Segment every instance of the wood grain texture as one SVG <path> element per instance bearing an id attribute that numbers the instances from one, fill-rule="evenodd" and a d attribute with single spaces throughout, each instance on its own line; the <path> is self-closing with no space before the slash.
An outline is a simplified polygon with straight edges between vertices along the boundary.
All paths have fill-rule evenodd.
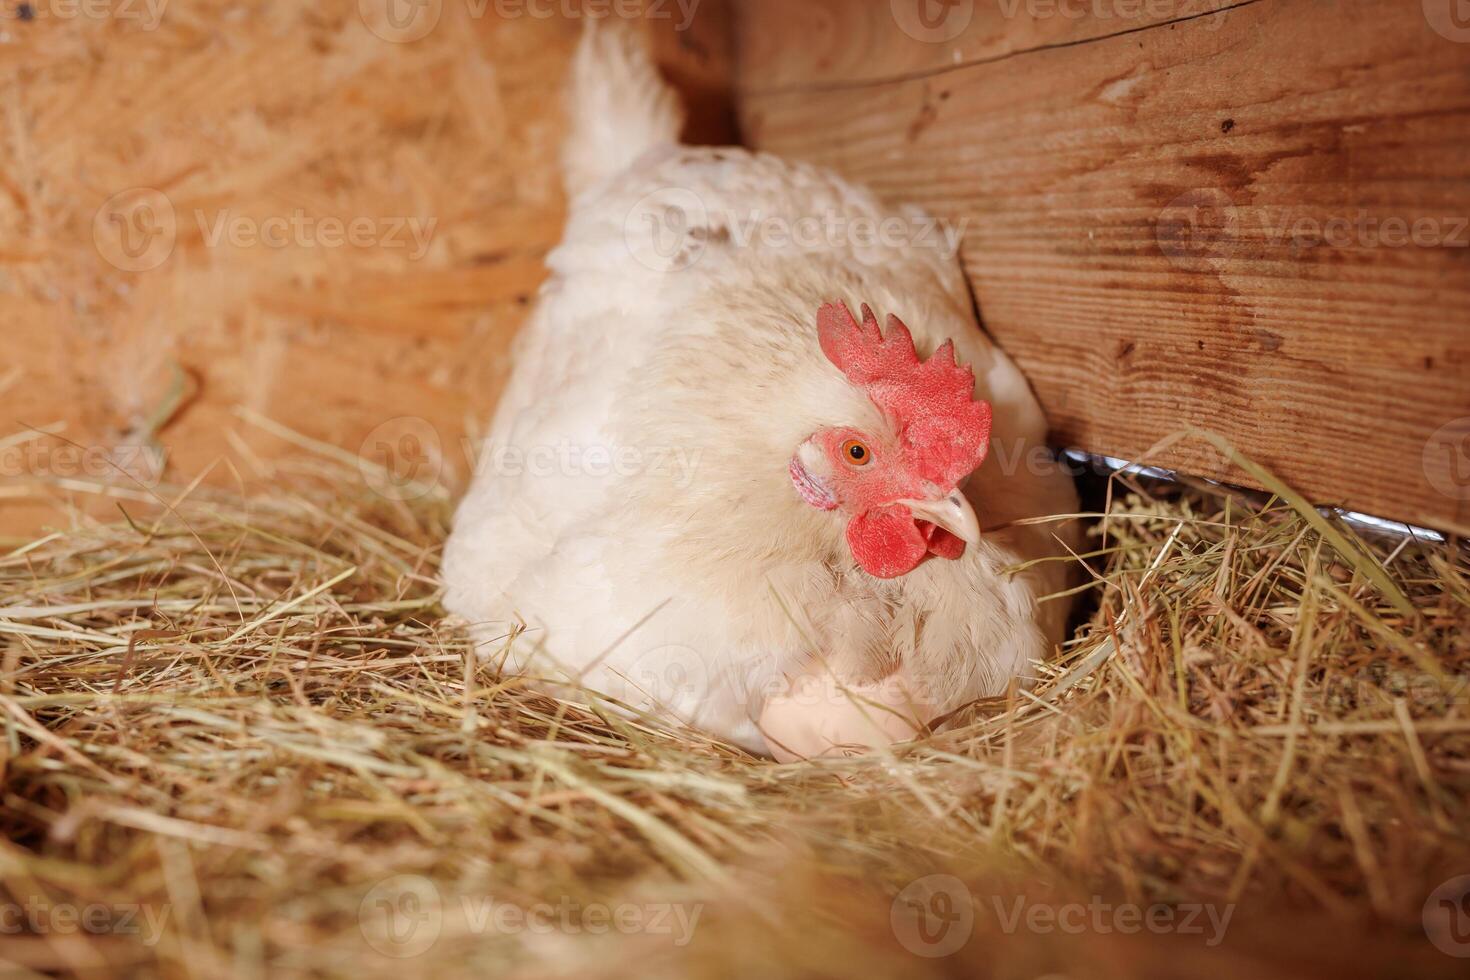
<path id="1" fill-rule="evenodd" d="M 437 450 L 444 485 L 458 490 L 470 472 L 466 443 L 489 419 L 507 374 L 511 341 L 546 274 L 542 259 L 560 238 L 564 213 L 559 168 L 563 79 L 583 25 L 576 5 L 427 4 L 415 7 L 403 37 L 369 18 L 387 5 L 335 0 L 305 6 L 203 0 L 165 6 L 156 24 L 125 17 L 59 16 L 42 3 L 34 20 L 0 15 L 0 90 L 6 119 L 0 133 L 0 540 L 71 520 L 56 500 L 116 518 L 114 501 L 56 484 L 82 477 L 131 484 L 102 463 L 144 451 L 167 458 L 166 480 L 183 484 L 208 468 L 219 482 L 272 482 L 278 462 L 302 449 L 242 420 L 241 410 L 267 417 L 315 441 L 371 456 L 383 425 L 409 424 Z M 655 38 L 661 62 L 692 103 L 690 136 L 715 142 L 733 139 L 728 17 L 712 0 L 689 23 L 676 4 L 651 8 L 634 27 Z M 117 261 L 116 225 L 95 220 L 115 194 L 140 187 L 156 195 L 148 218 L 171 245 L 148 269 Z M 323 223 L 366 222 L 370 235 L 361 245 L 317 232 Z M 191 394 L 159 419 L 181 374 Z M 286 221 L 284 237 L 272 244 L 259 234 Z M 254 235 L 235 240 L 219 230 L 238 224 Z M 65 439 L 86 449 L 94 465 L 82 465 Z M 422 242 L 404 227 L 417 221 Z"/>
<path id="2" fill-rule="evenodd" d="M 581 27 L 575 18 L 498 17 L 494 5 L 437 4 L 438 22 L 415 40 L 377 32 L 356 0 L 291 6 L 204 0 L 164 8 L 158 22 L 52 14 L 3 21 L 0 82 L 8 123 L 0 129 L 0 333 L 0 536 L 69 520 L 47 504 L 59 480 L 116 475 L 77 466 L 61 439 L 26 438 L 25 425 L 51 428 L 99 458 L 146 450 L 167 454 L 166 480 L 185 483 L 209 467 L 217 481 L 272 481 L 278 459 L 302 450 L 242 421 L 242 408 L 350 452 L 371 449 L 370 433 L 396 417 L 411 417 L 436 438 L 446 485 L 456 487 L 469 471 L 461 440 L 489 418 L 507 371 L 509 344 L 545 274 L 541 259 L 560 237 L 563 209 L 557 161 L 562 126 L 558 92 Z M 148 215 L 170 245 L 148 269 L 117 262 L 117 227 L 95 219 L 117 192 L 148 188 L 162 204 Z M 62 487 L 60 495 L 115 519 L 114 502 Z M 191 395 L 159 419 L 179 375 L 187 376 Z M 355 222 L 367 231 L 359 241 L 332 232 Z"/>
<path id="3" fill-rule="evenodd" d="M 741 0 L 734 26 L 742 70 L 742 91 L 768 93 L 790 89 L 849 88 L 858 83 L 891 81 L 900 77 L 920 77 L 1035 52 L 1107 38 L 1223 12 L 1258 0 L 899 0 L 805 0 L 796 4 L 777 0 Z M 771 28 L 779 16 L 779 29 Z"/>
<path id="4" fill-rule="evenodd" d="M 976 0 L 965 30 L 943 44 L 917 41 L 894 20 L 899 4 L 755 0 L 740 7 L 736 75 L 744 136 L 759 148 L 832 166 L 894 202 L 915 202 L 965 230 L 962 254 L 986 329 L 1020 362 L 1047 408 L 1058 442 L 1133 460 L 1188 425 L 1215 430 L 1318 502 L 1454 530 L 1470 525 L 1470 46 L 1433 30 L 1418 2 L 1258 0 L 1208 14 L 1200 4 L 1076 4 Z M 1183 442 L 1150 459 L 1158 464 L 1249 485 L 1248 477 L 1198 442 Z"/>

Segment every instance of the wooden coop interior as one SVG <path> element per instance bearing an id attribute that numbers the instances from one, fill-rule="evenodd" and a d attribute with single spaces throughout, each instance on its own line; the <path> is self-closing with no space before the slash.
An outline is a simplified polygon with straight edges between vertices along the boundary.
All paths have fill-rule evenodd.
<path id="1" fill-rule="evenodd" d="M 728 141 L 832 167 L 895 203 L 916 203 L 963 232 L 961 256 L 982 326 L 1020 363 L 1048 412 L 1055 444 L 1257 488 L 1266 484 L 1220 448 L 1225 443 L 1318 503 L 1462 533 L 1470 520 L 1470 43 L 1403 0 L 1142 3 L 1126 18 L 1108 6 L 974 2 L 953 37 L 923 37 L 895 28 L 901 4 L 836 0 L 703 0 L 686 26 L 678 8 L 642 19 L 667 73 L 691 102 L 691 139 Z M 269 486 L 304 446 L 371 453 L 377 434 L 423 420 L 446 485 L 459 490 L 470 472 L 466 444 L 482 429 L 507 373 L 510 345 L 534 298 L 565 213 L 556 163 L 563 123 L 557 95 L 581 26 L 577 18 L 483 16 L 484 7 L 443 1 L 437 27 L 421 38 L 384 40 L 351 1 L 308 5 L 178 4 L 161 21 L 20 15 L 1 3 L 0 249 L 1 433 L 0 534 L 18 536 L 69 520 L 59 504 L 115 514 L 114 502 L 77 484 L 91 473 L 64 448 L 99 449 L 135 476 L 119 449 L 166 449 L 167 481 Z M 113 213 L 141 193 L 163 195 L 173 240 L 162 262 L 142 270 L 117 259 Z M 279 246 L 233 240 L 228 229 L 286 215 L 313 229 Z M 332 245 L 319 238 L 322 221 L 370 218 L 371 241 Z"/>

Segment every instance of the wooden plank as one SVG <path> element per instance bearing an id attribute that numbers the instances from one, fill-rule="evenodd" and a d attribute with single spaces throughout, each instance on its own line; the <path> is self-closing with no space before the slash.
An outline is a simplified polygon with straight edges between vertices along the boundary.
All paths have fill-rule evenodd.
<path id="1" fill-rule="evenodd" d="M 186 9 L 169 7 L 154 31 L 98 17 L 0 17 L 13 43 L 0 44 L 0 83 L 9 122 L 0 128 L 0 396 L 0 542 L 72 519 L 49 501 L 73 496 L 58 481 L 115 476 L 79 467 L 65 438 L 100 459 L 139 450 L 167 452 L 167 480 L 181 485 L 211 466 L 212 481 L 235 487 L 237 475 L 269 485 L 274 461 L 302 450 L 240 421 L 241 406 L 350 452 L 371 451 L 370 433 L 400 417 L 413 417 L 444 456 L 443 484 L 454 489 L 469 471 L 463 441 L 489 418 L 507 372 L 508 348 L 545 275 L 543 255 L 560 237 L 564 209 L 556 161 L 563 123 L 556 99 L 583 24 L 575 18 L 474 16 L 479 7 L 445 3 L 438 26 L 413 43 L 397 43 L 372 31 L 355 2 L 275 8 L 238 18 L 222 0 L 202 0 Z M 105 201 L 128 188 L 150 188 L 168 202 L 150 213 L 168 243 L 154 268 L 117 264 L 117 224 L 93 224 Z M 136 431 L 163 407 L 180 372 L 195 389 L 157 432 Z M 78 492 L 75 502 L 107 520 L 118 518 L 115 501 Z M 373 233 L 366 244 L 331 237 L 328 229 L 366 220 Z M 269 243 L 260 232 L 267 222 L 288 222 L 285 240 Z M 26 426 L 59 427 L 59 435 L 26 440 Z M 237 226 L 253 233 L 238 240 L 221 230 Z"/>
<path id="2" fill-rule="evenodd" d="M 836 87 L 932 74 L 1055 47 L 1061 47 L 1214 14 L 1223 15 L 1211 21 L 1217 30 L 1230 9 L 1260 0 L 947 0 L 895 0 L 891 3 L 854 0 L 743 0 L 741 7 L 749 12 L 736 20 L 736 43 L 744 68 L 739 81 L 743 91 L 765 93 L 791 88 Z"/>
<path id="3" fill-rule="evenodd" d="M 1187 425 L 1215 430 L 1317 501 L 1437 527 L 1470 526 L 1470 163 L 1470 48 L 1430 26 L 1419 5 L 1377 0 L 1345 4 L 1298 0 L 1260 0 L 1215 14 L 1139 24 L 1123 31 L 1090 13 L 1075 19 L 1032 15 L 1037 4 L 1022 2 L 1010 19 L 977 2 L 968 36 L 992 38 L 979 61 L 943 69 L 944 44 L 926 62 L 883 5 L 852 5 L 856 49 L 833 58 L 812 32 L 792 28 L 793 6 L 758 0 L 742 8 L 736 76 L 745 137 L 760 148 L 833 166 L 894 202 L 916 202 L 965 230 L 962 255 L 984 324 L 1030 376 L 1062 443 L 1133 460 Z M 1198 444 L 1179 444 L 1154 460 L 1189 472 L 1249 484 L 1247 477 Z M 993 38 L 998 31 L 1020 39 L 1008 48 Z M 899 77 L 874 81 L 873 64 Z"/>

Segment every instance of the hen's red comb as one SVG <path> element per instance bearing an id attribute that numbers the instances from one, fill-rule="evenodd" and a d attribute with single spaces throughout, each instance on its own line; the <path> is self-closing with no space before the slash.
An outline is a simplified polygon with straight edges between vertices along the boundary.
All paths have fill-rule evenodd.
<path id="1" fill-rule="evenodd" d="M 950 489 L 982 463 L 987 451 L 991 425 L 990 405 L 973 399 L 974 381 L 972 369 L 956 364 L 953 343 L 947 339 L 926 362 L 919 359 L 908 327 L 895 316 L 889 314 L 885 338 L 871 309 L 864 303 L 862 324 L 858 323 L 845 303 L 827 303 L 818 311 L 818 336 L 823 353 L 851 382 L 865 389 L 872 401 L 896 423 L 912 466 L 925 480 Z"/>

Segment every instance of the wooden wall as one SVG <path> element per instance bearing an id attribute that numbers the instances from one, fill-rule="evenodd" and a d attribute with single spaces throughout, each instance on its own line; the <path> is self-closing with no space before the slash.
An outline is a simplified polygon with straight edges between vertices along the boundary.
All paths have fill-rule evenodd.
<path id="1" fill-rule="evenodd" d="M 0 11 L 0 435 L 0 535 L 21 536 L 68 518 L 48 502 L 69 499 L 116 519 L 115 504 L 68 487 L 68 480 L 113 476 L 99 461 L 107 454 L 126 465 L 166 450 L 167 480 L 184 483 L 208 469 L 217 483 L 270 483 L 277 461 L 303 450 L 246 419 L 261 417 L 352 453 L 375 446 L 378 426 L 428 435 L 446 486 L 458 487 L 469 469 L 460 441 L 488 418 L 506 373 L 508 346 L 545 274 L 541 258 L 560 236 L 563 207 L 557 163 L 562 124 L 558 92 L 581 25 L 566 18 L 497 16 L 495 5 L 439 2 L 415 9 L 435 16 L 423 36 L 368 23 L 373 2 L 345 0 L 308 4 L 194 0 L 164 4 L 156 23 L 143 19 L 149 4 L 36 5 L 29 21 Z M 61 439 L 33 437 L 26 425 L 55 431 L 90 452 L 83 460 Z"/>
<path id="2" fill-rule="evenodd" d="M 1416 0 L 1254 0 L 1215 11 L 1213 0 L 926 0 L 927 27 L 917 0 L 702 0 L 691 31 L 651 21 L 664 67 L 696 105 L 692 137 L 718 142 L 735 132 L 723 112 L 733 101 L 748 143 L 837 167 L 895 202 L 916 201 L 965 229 L 962 254 L 985 326 L 1021 361 L 1049 410 L 1058 442 L 1133 459 L 1185 424 L 1212 427 L 1318 500 L 1447 528 L 1470 524 L 1470 232 L 1470 41 Z M 502 17 L 487 3 L 429 2 L 435 23 L 420 36 L 368 24 L 358 0 L 304 6 L 203 0 L 165 5 L 157 24 L 137 16 L 147 5 L 37 5 L 33 19 L 0 19 L 0 536 L 26 534 L 65 518 L 43 499 L 90 500 L 64 484 L 89 468 L 25 427 L 50 429 L 96 453 L 167 452 L 168 479 L 267 482 L 298 446 L 246 420 L 260 416 L 353 454 L 403 430 L 431 438 L 442 483 L 457 490 L 469 469 L 463 443 L 490 414 L 506 373 L 508 346 L 544 273 L 540 260 L 560 235 L 558 90 L 580 25 L 574 18 Z M 1192 472 L 1250 482 L 1197 444 L 1178 445 L 1154 461 Z M 307 223 L 278 246 L 217 233 L 283 218 Z M 324 240 L 321 222 L 369 220 L 366 242 Z M 140 242 L 167 224 L 167 249 L 120 254 L 125 233 Z M 433 226 L 421 253 L 398 222 Z M 1405 245 L 1377 237 L 1394 220 L 1410 229 Z"/>
<path id="3" fill-rule="evenodd" d="M 1466 529 L 1470 518 L 1470 33 L 1444 12 L 1415 0 L 1177 0 L 898 0 L 879 2 L 751 0 L 738 5 L 735 84 L 745 138 L 756 147 L 832 166 L 896 202 L 911 200 L 965 229 L 962 254 L 986 329 L 1021 363 L 1049 412 L 1057 442 L 1134 460 L 1184 426 L 1209 427 L 1318 501 L 1432 526 Z M 1254 482 L 1201 442 L 1178 444 L 1150 461 L 1240 483 Z"/>

